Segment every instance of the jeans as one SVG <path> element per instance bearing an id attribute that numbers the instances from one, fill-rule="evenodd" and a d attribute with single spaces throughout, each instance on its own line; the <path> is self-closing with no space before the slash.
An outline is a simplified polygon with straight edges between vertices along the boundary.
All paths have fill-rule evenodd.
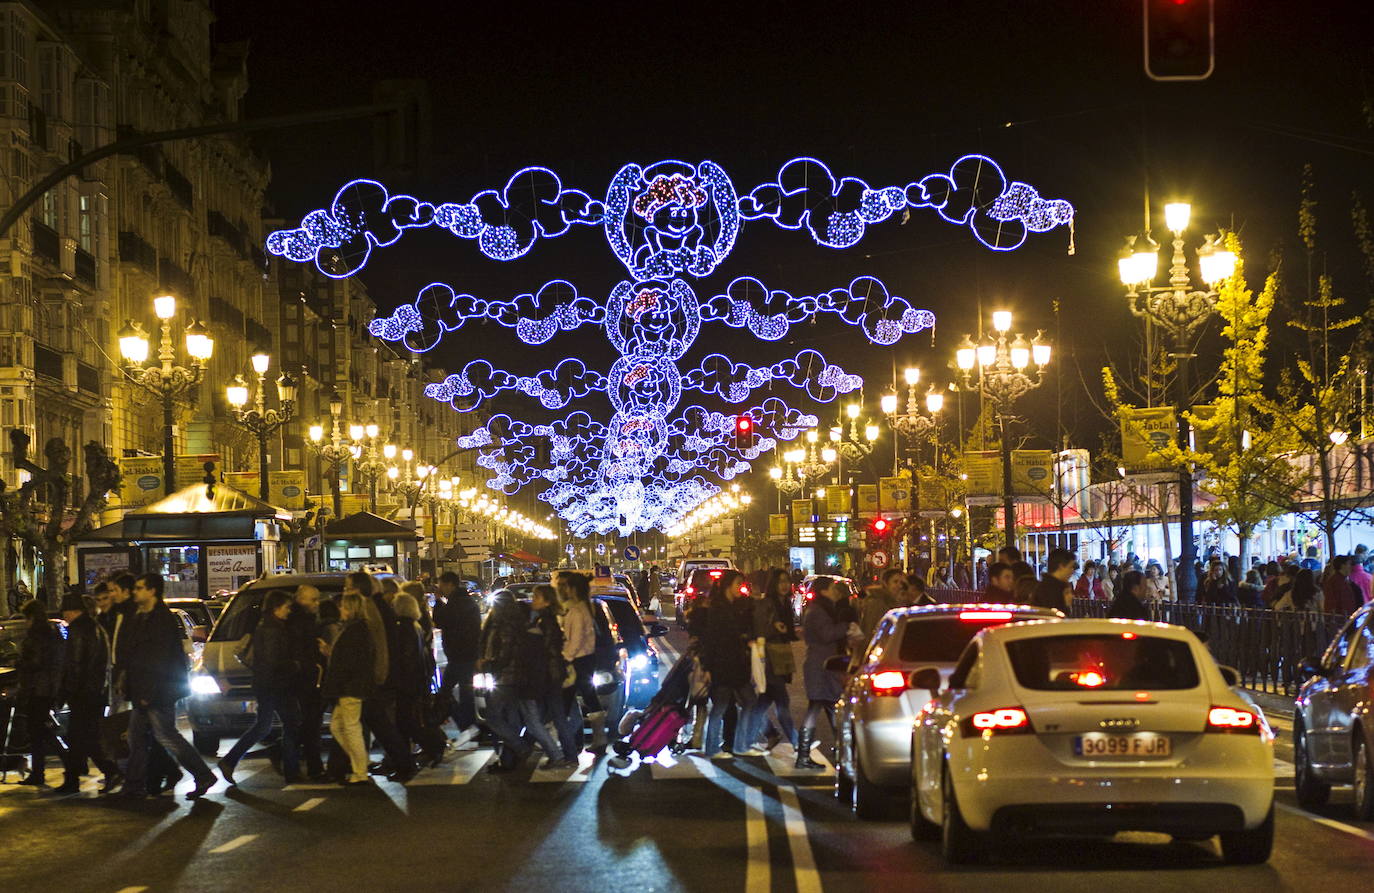
<path id="1" fill-rule="evenodd" d="M 299 778 L 299 760 L 296 737 L 300 722 L 299 708 L 293 695 L 286 692 L 259 692 L 257 696 L 257 715 L 255 723 L 242 735 L 225 756 L 224 761 L 232 766 L 238 763 L 248 751 L 270 732 L 274 715 L 279 718 L 282 728 L 282 769 L 284 777 L 290 781 Z"/>
<path id="2" fill-rule="evenodd" d="M 441 684 L 441 695 L 453 699 L 451 714 L 457 730 L 461 731 L 476 724 L 475 692 L 473 682 L 476 666 L 475 662 L 455 662 L 450 660 L 445 668 Z M 454 695 L 455 687 L 457 691 L 456 699 Z"/>
<path id="3" fill-rule="evenodd" d="M 101 772 L 108 777 L 118 773 L 116 764 L 104 754 L 99 733 L 99 727 L 104 705 L 100 698 L 83 698 L 77 697 L 69 702 L 68 732 L 67 736 L 68 754 L 65 764 L 68 782 L 74 782 L 85 774 L 89 761 L 94 763 Z"/>
<path id="4" fill-rule="evenodd" d="M 735 724 L 732 752 L 742 752 L 752 745 L 749 735 L 752 724 L 746 720 L 755 701 L 755 694 L 751 681 L 738 686 L 726 684 L 713 685 L 710 692 L 711 708 L 707 725 L 705 753 L 708 757 L 720 752 L 723 747 L 723 723 L 727 709 L 733 705 L 738 706 L 741 717 Z"/>
<path id="5" fill-rule="evenodd" d="M 529 747 L 522 739 L 522 726 L 551 760 L 563 760 L 563 753 L 559 744 L 549 733 L 544 723 L 540 700 L 518 698 L 513 686 L 497 685 L 488 700 L 487 724 L 518 759 L 528 755 Z"/>
<path id="6" fill-rule="evenodd" d="M 751 717 L 750 743 L 756 743 L 762 738 L 767 728 L 767 714 L 770 706 L 776 707 L 777 722 L 785 740 L 794 746 L 797 742 L 796 730 L 791 713 L 787 685 L 781 678 L 769 676 L 766 691 L 758 696 Z"/>
<path id="7" fill-rule="evenodd" d="M 546 696 L 542 705 L 542 716 L 546 719 L 552 719 L 558 737 L 560 748 L 565 759 L 573 759 L 582 750 L 581 719 L 580 711 L 574 719 L 567 707 L 564 692 L 570 689 L 555 691 Z"/>
<path id="8" fill-rule="evenodd" d="M 354 697 L 340 697 L 333 708 L 329 729 L 332 737 L 348 757 L 350 767 L 347 782 L 368 781 L 368 752 L 363 739 L 361 720 L 362 700 Z"/>
<path id="9" fill-rule="evenodd" d="M 215 777 L 199 754 L 177 731 L 175 721 L 175 706 L 154 704 L 142 705 L 135 703 L 131 712 L 128 731 L 130 755 L 125 789 L 132 793 L 146 793 L 149 753 L 154 744 L 159 745 L 199 781 Z"/>
<path id="10" fill-rule="evenodd" d="M 319 687 L 307 686 L 297 690 L 297 699 L 300 709 L 297 740 L 301 749 L 307 773 L 313 776 L 320 774 L 323 770 L 321 739 L 321 726 L 324 706 Z"/>

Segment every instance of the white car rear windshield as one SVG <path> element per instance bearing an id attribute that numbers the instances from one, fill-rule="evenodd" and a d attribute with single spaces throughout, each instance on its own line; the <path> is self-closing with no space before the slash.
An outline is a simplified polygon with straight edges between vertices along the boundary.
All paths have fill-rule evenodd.
<path id="1" fill-rule="evenodd" d="M 1199 673 L 1188 642 L 1130 632 L 1106 634 L 1041 636 L 1007 642 L 1006 648 L 1019 685 L 1034 690 L 1091 691 L 1192 689 L 1199 685 Z"/>
<path id="2" fill-rule="evenodd" d="M 907 622 L 899 645 L 899 659 L 905 663 L 919 663 L 923 662 L 946 663 L 956 662 L 967 644 L 978 631 L 987 627 L 1001 625 L 1014 620 L 1035 619 L 1036 615 L 1014 617 L 1010 615 L 994 618 L 973 618 L 961 619 L 957 614 L 926 619 L 912 619 Z"/>

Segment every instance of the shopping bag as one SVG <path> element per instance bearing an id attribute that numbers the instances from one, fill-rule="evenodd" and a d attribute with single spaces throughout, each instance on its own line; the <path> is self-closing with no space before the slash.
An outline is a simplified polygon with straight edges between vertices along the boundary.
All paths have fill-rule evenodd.
<path id="1" fill-rule="evenodd" d="M 775 676 L 786 677 L 793 675 L 796 669 L 795 664 L 795 657 L 790 642 L 771 642 L 766 644 L 766 654 L 769 671 Z"/>
<path id="2" fill-rule="evenodd" d="M 763 639 L 754 639 L 749 642 L 751 676 L 755 692 L 761 694 L 767 690 L 766 655 Z"/>

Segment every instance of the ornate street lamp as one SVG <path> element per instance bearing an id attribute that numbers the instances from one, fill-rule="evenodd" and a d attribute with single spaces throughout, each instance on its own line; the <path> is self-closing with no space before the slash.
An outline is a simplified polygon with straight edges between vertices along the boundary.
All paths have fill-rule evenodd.
<path id="1" fill-rule="evenodd" d="M 859 419 L 863 409 L 857 402 L 846 405 L 845 413 L 849 423 L 848 431 L 841 425 L 832 427 L 829 432 L 829 437 L 833 446 L 847 462 L 858 462 L 872 453 L 876 441 L 880 433 L 879 426 L 870 422 L 865 423 L 861 436 Z"/>
<path id="2" fill-rule="evenodd" d="M 1013 318 L 1010 311 L 996 311 L 991 315 L 995 337 L 986 337 L 975 347 L 971 336 L 966 335 L 956 352 L 956 364 L 962 374 L 966 388 L 975 389 L 994 404 L 999 424 L 1002 463 L 1004 524 L 1006 545 L 1015 546 L 1015 518 L 1011 463 L 1011 452 L 1007 429 L 1015 401 L 1041 384 L 1051 355 L 1051 346 L 1043 341 L 1041 332 L 1028 341 L 1022 334 L 1009 335 Z"/>
<path id="3" fill-rule="evenodd" d="M 149 352 L 149 338 L 141 325 L 131 320 L 118 333 L 120 352 L 126 364 L 126 375 L 129 381 L 155 395 L 161 400 L 163 411 L 163 456 L 165 492 L 170 495 L 175 489 L 175 400 L 196 388 L 203 377 L 204 367 L 212 355 L 214 342 L 205 326 L 197 320 L 192 322 L 185 331 L 185 350 L 190 359 L 190 366 L 174 366 L 175 350 L 173 345 L 171 319 L 176 313 L 176 298 L 170 294 L 153 298 L 155 315 L 160 319 L 161 334 L 157 365 L 144 368 Z"/>
<path id="4" fill-rule="evenodd" d="M 925 441 L 938 431 L 939 415 L 943 408 L 944 395 L 932 385 L 925 397 L 926 415 L 921 412 L 917 394 L 917 386 L 920 380 L 920 369 L 908 366 L 903 372 L 907 390 L 905 412 L 898 413 L 899 398 L 895 391 L 881 397 L 880 405 L 897 440 L 906 442 L 908 466 L 911 472 L 910 501 L 911 518 L 908 527 L 908 560 L 914 560 L 917 547 L 917 531 L 916 518 L 920 515 L 919 492 L 920 448 Z M 894 475 L 896 471 L 898 450 L 894 448 Z"/>
<path id="5" fill-rule="evenodd" d="M 1191 219 L 1191 205 L 1181 201 L 1165 205 L 1165 224 L 1173 235 L 1173 253 L 1168 285 L 1156 287 L 1152 283 L 1158 268 L 1158 245 L 1146 234 L 1129 237 L 1119 257 L 1118 268 L 1132 314 L 1164 330 L 1171 338 L 1177 367 L 1175 395 L 1176 435 L 1179 448 L 1187 449 L 1190 433 L 1185 411 L 1190 407 L 1189 362 L 1193 356 L 1189 349 L 1197 332 L 1215 311 L 1218 298 L 1216 287 L 1234 274 L 1237 258 L 1224 245 L 1223 235 L 1208 235 L 1197 251 L 1200 278 L 1206 289 L 1193 289 L 1183 241 Z M 1179 471 L 1180 545 L 1178 587 L 1180 601 L 1192 601 L 1197 587 L 1193 570 L 1196 553 L 1194 534 L 1193 479 L 1191 469 L 1185 468 Z"/>
<path id="6" fill-rule="evenodd" d="M 386 473 L 387 466 L 378 449 L 379 426 L 374 421 L 366 424 L 350 424 L 349 435 L 353 443 L 350 449 L 354 471 L 360 479 L 367 481 L 369 496 L 370 511 L 375 513 L 377 509 L 378 484 L 381 476 Z"/>
<path id="7" fill-rule="evenodd" d="M 828 444 L 823 447 L 819 446 L 819 432 L 813 429 L 806 432 L 807 446 L 803 458 L 795 464 L 797 473 L 804 483 L 814 482 L 825 476 L 838 461 L 838 453 L 837 448 Z"/>
<path id="8" fill-rule="evenodd" d="M 249 402 L 249 388 L 242 375 L 236 375 L 233 381 L 226 389 L 226 395 L 235 423 L 246 430 L 257 439 L 259 453 L 259 496 L 266 502 L 269 497 L 269 480 L 268 439 L 294 417 L 297 389 L 296 379 L 284 372 L 276 381 L 280 407 L 268 410 L 265 404 L 266 374 L 270 364 L 270 356 L 264 351 L 258 351 L 250 358 L 256 378 L 256 390 L 252 408 L 245 408 Z"/>
<path id="9" fill-rule="evenodd" d="M 342 422 L 343 400 L 336 392 L 331 394 L 329 405 L 332 424 L 326 441 L 325 425 L 318 423 L 309 426 L 307 444 L 311 450 L 324 465 L 331 485 L 333 512 L 335 521 L 342 517 L 341 506 L 340 473 L 342 466 L 351 456 L 351 449 L 342 432 Z"/>

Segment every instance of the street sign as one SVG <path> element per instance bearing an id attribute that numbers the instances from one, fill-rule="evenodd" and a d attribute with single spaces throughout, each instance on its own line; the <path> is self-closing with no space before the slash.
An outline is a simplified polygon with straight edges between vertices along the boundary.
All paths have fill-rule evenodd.
<path id="1" fill-rule="evenodd" d="M 633 545 L 627 545 L 623 551 L 624 558 L 629 561 L 637 561 L 640 556 L 640 547 Z"/>
<path id="2" fill-rule="evenodd" d="M 869 563 L 876 568 L 882 568 L 886 567 L 889 561 L 889 554 L 885 551 L 877 550 L 869 554 Z"/>

